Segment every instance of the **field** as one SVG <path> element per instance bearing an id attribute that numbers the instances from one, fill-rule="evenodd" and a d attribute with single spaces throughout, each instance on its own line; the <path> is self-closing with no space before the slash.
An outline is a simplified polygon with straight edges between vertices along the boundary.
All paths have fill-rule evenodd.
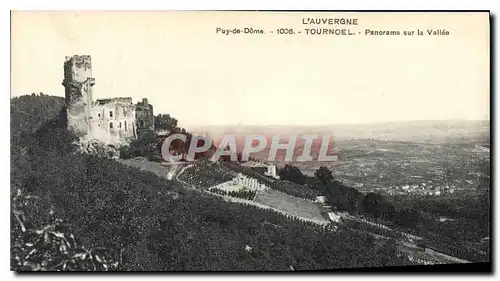
<path id="1" fill-rule="evenodd" d="M 97 253 L 108 261 L 102 265 L 112 270 L 131 271 L 266 271 L 311 270 L 354 267 L 368 267 L 413 264 L 377 247 L 368 236 L 346 230 L 333 233 L 313 223 L 291 219 L 271 209 L 264 209 L 254 206 L 227 202 L 216 196 L 207 196 L 203 190 L 194 190 L 174 179 L 168 181 L 170 169 L 165 168 L 166 174 L 158 166 L 147 172 L 153 166 L 134 160 L 120 163 L 109 158 L 71 152 L 71 144 L 53 141 L 59 135 L 55 132 L 30 140 L 29 152 L 25 151 L 25 140 L 14 141 L 12 148 L 11 194 L 14 202 L 18 202 L 16 194 L 25 196 L 11 214 L 11 270 L 21 271 L 32 270 L 102 270 L 93 266 L 92 257 L 88 263 L 78 262 L 76 268 L 64 266 L 82 256 L 73 256 L 74 251 Z M 64 239 L 43 239 L 43 230 L 58 226 L 53 223 L 61 224 L 61 230 L 52 233 L 54 237 L 74 237 L 79 242 L 76 246 L 71 243 L 68 253 L 63 246 Z M 37 256 L 31 256 L 33 245 L 27 243 L 34 235 L 41 245 L 36 244 Z M 383 262 L 377 258 L 381 255 L 387 258 Z"/>
<path id="2" fill-rule="evenodd" d="M 317 169 L 323 165 L 333 170 L 335 179 L 365 194 L 372 192 L 382 194 L 398 208 L 411 208 L 419 211 L 426 220 L 415 228 L 398 230 L 413 233 L 423 237 L 422 243 L 433 249 L 427 251 L 424 255 L 433 255 L 440 259 L 432 251 L 470 261 L 489 261 L 489 255 L 489 210 L 490 164 L 489 124 L 485 122 L 472 122 L 437 124 L 431 122 L 411 124 L 407 127 L 392 127 L 375 129 L 368 126 L 344 131 L 342 136 L 335 141 L 335 150 L 342 152 L 343 160 L 335 163 L 317 162 L 293 162 L 306 174 L 312 176 Z M 380 231 L 368 230 L 366 224 L 358 224 L 353 228 L 380 236 Z M 408 252 L 415 251 L 403 243 L 404 239 L 399 242 L 401 250 Z"/>
<path id="3" fill-rule="evenodd" d="M 208 134 L 218 140 L 223 134 L 236 134 L 240 140 L 247 134 L 262 134 L 268 139 L 277 134 L 284 141 L 289 135 L 312 135 L 321 136 L 328 135 L 332 137 L 329 151 L 334 151 L 343 157 L 336 163 L 312 161 L 308 162 L 293 162 L 292 164 L 299 167 L 304 174 L 312 175 L 316 169 L 323 165 L 334 170 L 335 178 L 365 193 L 372 191 L 388 195 L 416 194 L 421 195 L 475 195 L 475 190 L 482 179 L 489 176 L 489 161 L 490 124 L 486 121 L 413 121 L 404 123 L 399 122 L 361 125 L 342 125 L 302 127 L 298 126 L 258 126 L 197 128 L 198 132 Z M 264 151 L 250 156 L 264 161 L 268 154 L 268 147 Z M 288 163 L 283 161 L 285 152 L 278 149 L 277 158 L 281 167 Z M 300 137 L 293 156 L 302 154 L 302 142 Z M 311 155 L 317 155 L 319 143 L 315 142 Z M 243 146 L 239 141 L 238 147 Z"/>
<path id="4" fill-rule="evenodd" d="M 262 205 L 292 216 L 320 222 L 327 222 L 326 218 L 321 214 L 320 205 L 311 200 L 307 200 L 290 195 L 273 189 L 268 187 L 264 190 L 258 190 L 255 197 L 252 201 L 258 205 Z M 231 180 L 237 173 L 226 166 L 208 165 L 203 163 L 199 163 L 188 167 L 177 174 L 178 179 L 192 185 L 197 189 L 206 190 L 215 187 L 222 189 L 230 188 L 234 191 L 239 190 L 241 186 L 231 186 L 220 187 L 222 182 Z M 214 177 L 220 179 L 220 181 L 214 181 Z M 211 175 L 206 177 L 203 175 Z"/>
<path id="5" fill-rule="evenodd" d="M 421 222 L 417 228 L 407 229 L 390 226 L 390 230 L 376 227 L 366 222 L 362 224 L 359 217 L 353 215 L 351 220 L 345 220 L 344 225 L 354 231 L 358 231 L 375 236 L 391 237 L 397 240 L 400 253 L 411 253 L 415 259 L 437 263 L 453 260 L 450 256 L 469 261 L 488 261 L 489 244 L 481 241 L 485 237 L 489 236 L 487 209 L 480 201 L 479 197 L 489 185 L 490 176 L 489 129 L 483 126 L 469 128 L 465 130 L 434 130 L 438 134 L 425 134 L 415 138 L 413 130 L 399 129 L 399 135 L 385 133 L 372 138 L 340 138 L 335 143 L 335 149 L 342 152 L 343 160 L 336 163 L 314 162 L 294 162 L 304 173 L 312 176 L 318 167 L 324 164 L 333 170 L 335 179 L 366 194 L 372 192 L 382 194 L 398 208 L 415 208 L 427 219 L 424 226 Z M 253 202 L 298 217 L 325 221 L 318 204 L 298 198 L 294 192 L 284 193 L 277 187 L 258 192 Z M 191 169 L 189 178 L 194 179 L 193 184 L 203 188 L 228 180 L 226 172 L 216 171 L 214 166 L 205 172 L 202 167 L 195 171 Z M 409 233 L 423 237 L 420 242 L 430 247 L 422 253 L 412 243 L 400 233 Z M 275 184 L 292 184 L 285 181 L 279 181 Z"/>
<path id="6" fill-rule="evenodd" d="M 258 192 L 256 197 L 254 201 L 288 213 L 294 216 L 320 221 L 327 221 L 322 215 L 320 211 L 320 206 L 316 203 L 306 200 L 291 196 L 286 194 L 272 189 L 268 189 L 262 192 Z"/>
<path id="7" fill-rule="evenodd" d="M 458 143 L 451 142 L 443 143 L 418 143 L 372 140 L 350 140 L 348 141 L 339 141 L 338 146 L 344 155 L 344 161 L 328 166 L 335 171 L 335 178 L 350 186 L 355 187 L 362 192 L 376 192 L 389 195 L 402 194 L 436 195 L 455 194 L 459 196 L 465 194 L 473 194 L 482 177 L 489 177 L 489 172 L 485 168 L 489 163 L 489 153 L 478 150 L 475 146 L 479 141 L 472 140 L 468 142 Z M 323 163 L 297 163 L 306 174 L 311 174 Z"/>

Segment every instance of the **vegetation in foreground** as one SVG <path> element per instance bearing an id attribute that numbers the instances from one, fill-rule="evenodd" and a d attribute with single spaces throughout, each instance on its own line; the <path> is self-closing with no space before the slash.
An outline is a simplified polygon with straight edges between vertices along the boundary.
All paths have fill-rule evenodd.
<path id="1" fill-rule="evenodd" d="M 334 233 L 312 228 L 308 224 L 289 220 L 275 213 L 225 202 L 217 198 L 207 197 L 185 190 L 176 182 L 163 180 L 152 174 L 129 168 L 107 158 L 68 152 L 60 147 L 63 142 L 54 142 L 55 136 L 44 135 L 40 138 L 50 137 L 56 147 L 40 146 L 41 140 L 29 145 L 25 154 L 20 153 L 21 149 L 14 150 L 12 187 L 40 199 L 36 204 L 25 207 L 26 218 L 38 229 L 47 223 L 46 212 L 51 211 L 89 249 L 105 248 L 112 259 L 119 262 L 117 270 L 290 270 L 290 266 L 296 270 L 354 267 L 380 266 L 405 263 L 399 257 L 385 253 L 388 249 L 375 245 L 370 237 L 346 231 Z M 380 254 L 389 258 L 383 265 L 379 260 Z M 252 251 L 245 250 L 248 244 Z"/>
<path id="2" fill-rule="evenodd" d="M 69 259 L 74 256 L 62 256 L 65 252 L 52 252 L 51 260 L 29 256 L 30 248 L 16 248 L 20 241 L 27 242 L 28 234 L 52 225 L 55 218 L 64 229 L 53 232 L 72 234 L 78 242 L 79 253 L 101 250 L 107 266 L 116 270 L 176 271 L 187 270 L 302 270 L 399 265 L 409 264 L 407 260 L 397 257 L 395 247 L 377 245 L 370 236 L 348 231 L 331 232 L 300 221 L 291 220 L 271 211 L 225 202 L 218 198 L 203 195 L 184 189 L 178 182 L 165 180 L 152 174 L 127 167 L 105 157 L 77 153 L 71 145 L 72 137 L 56 122 L 51 122 L 38 133 L 26 133 L 11 139 L 11 189 L 13 203 L 18 190 L 24 195 L 38 198 L 35 203 L 23 205 L 23 228 L 17 219 L 12 219 L 11 235 L 13 243 L 11 247 L 11 270 L 31 270 L 43 268 L 49 270 L 94 270 L 94 266 L 45 267 L 55 260 Z M 56 238 L 47 242 L 50 247 L 63 245 Z M 22 267 L 18 264 L 37 264 L 41 266 Z M 17 214 L 16 204 L 12 204 L 12 215 Z"/>
<path id="3" fill-rule="evenodd" d="M 76 242 L 71 251 L 78 254 L 99 252 L 99 258 L 104 257 L 107 270 L 297 270 L 398 265 L 410 264 L 408 260 L 397 256 L 394 243 L 379 245 L 369 236 L 356 232 L 342 230 L 335 233 L 298 221 L 289 220 L 276 213 L 251 207 L 234 204 L 186 190 L 178 182 L 170 181 L 127 167 L 107 158 L 76 153 L 70 144 L 73 139 L 57 122 L 50 122 L 50 113 L 36 118 L 37 111 L 30 111 L 27 105 L 23 110 L 36 116 L 18 113 L 11 122 L 12 128 L 29 128 L 12 134 L 11 153 L 11 192 L 14 200 L 18 190 L 24 195 L 39 198 L 23 207 L 24 227 L 28 230 L 23 232 L 15 216 L 16 210 L 13 203 L 11 266 L 13 270 L 98 270 L 106 267 L 79 258 L 60 252 L 52 252 L 55 256 L 50 260 L 27 254 L 32 251 L 29 233 L 52 227 L 62 228 L 67 235 L 73 234 Z M 364 195 L 334 180 L 330 171 L 322 169 L 315 176 L 299 178 L 300 186 L 318 186 L 322 188 L 313 192 L 325 192 L 330 203 L 342 210 L 369 216 L 377 220 L 387 221 L 392 213 L 392 222 L 417 230 L 429 221 L 420 218 L 434 218 L 439 214 L 449 214 L 452 207 L 429 201 L 397 204 L 392 199 L 373 194 Z M 477 237 L 488 228 L 488 218 L 473 227 L 465 229 L 457 222 L 445 229 L 452 232 L 457 229 L 468 233 L 457 234 L 455 244 L 465 237 Z M 488 197 L 470 203 L 478 211 L 467 217 L 471 221 L 484 214 L 489 204 Z M 48 245 L 60 248 L 61 240 L 54 237 Z M 436 232 L 441 238 L 440 227 L 422 229 L 427 232 Z M 54 260 L 65 260 L 61 265 L 54 267 Z M 45 104 L 36 95 L 34 104 Z M 30 104 L 28 98 L 19 98 L 23 103 Z M 29 125 L 16 125 L 17 119 Z M 461 208 L 457 216 L 467 209 Z M 54 229 L 53 233 L 64 233 Z M 294 182 L 293 175 L 288 181 Z"/>

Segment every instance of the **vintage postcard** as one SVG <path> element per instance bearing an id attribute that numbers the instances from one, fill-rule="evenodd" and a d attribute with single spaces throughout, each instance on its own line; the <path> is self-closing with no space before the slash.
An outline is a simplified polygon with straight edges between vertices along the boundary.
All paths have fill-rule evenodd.
<path id="1" fill-rule="evenodd" d="M 11 265 L 11 271 L 239 271 L 396 270 L 422 264 L 417 270 L 490 271 L 490 16 L 488 12 L 451 12 L 163 11 L 11 11 Z"/>

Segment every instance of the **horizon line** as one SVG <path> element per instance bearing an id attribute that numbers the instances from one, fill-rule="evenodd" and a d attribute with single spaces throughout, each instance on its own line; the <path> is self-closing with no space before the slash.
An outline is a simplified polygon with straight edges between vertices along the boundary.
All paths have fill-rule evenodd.
<path id="1" fill-rule="evenodd" d="M 302 124 L 298 125 L 290 124 L 242 124 L 236 123 L 226 124 L 204 125 L 190 125 L 190 127 L 220 127 L 224 126 L 239 127 L 261 127 L 265 126 L 270 127 L 319 127 L 334 126 L 338 126 L 365 125 L 371 125 L 393 123 L 426 122 L 489 122 L 492 120 L 488 119 L 441 119 L 419 120 L 405 120 L 383 121 L 355 123 L 342 123 L 320 124 Z"/>

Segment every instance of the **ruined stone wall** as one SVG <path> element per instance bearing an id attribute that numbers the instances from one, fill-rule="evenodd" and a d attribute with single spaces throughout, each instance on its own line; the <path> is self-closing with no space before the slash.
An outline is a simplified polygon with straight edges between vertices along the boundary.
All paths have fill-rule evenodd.
<path id="1" fill-rule="evenodd" d="M 138 129 L 139 130 L 143 130 L 147 129 L 150 130 L 154 130 L 154 114 L 153 107 L 148 101 L 146 98 L 143 98 L 142 102 L 138 102 L 136 105 L 136 125 Z"/>
<path id="2" fill-rule="evenodd" d="M 91 110 L 91 128 L 89 137 L 94 138 L 106 143 L 114 145 L 119 145 L 124 144 L 131 139 L 136 137 L 135 114 L 135 107 L 132 102 L 131 98 L 115 98 L 117 99 L 103 100 L 99 100 L 92 105 Z"/>
<path id="3" fill-rule="evenodd" d="M 87 55 L 75 55 L 73 56 L 66 56 L 64 64 L 64 78 L 62 83 L 65 88 L 66 108 L 68 129 L 76 133 L 80 140 L 98 141 L 110 145 L 119 146 L 127 143 L 130 139 L 137 138 L 139 130 L 154 130 L 154 118 L 153 107 L 146 98 L 134 105 L 131 97 L 121 97 L 97 100 L 93 102 L 93 87 L 96 81 L 92 76 L 91 56 Z"/>

